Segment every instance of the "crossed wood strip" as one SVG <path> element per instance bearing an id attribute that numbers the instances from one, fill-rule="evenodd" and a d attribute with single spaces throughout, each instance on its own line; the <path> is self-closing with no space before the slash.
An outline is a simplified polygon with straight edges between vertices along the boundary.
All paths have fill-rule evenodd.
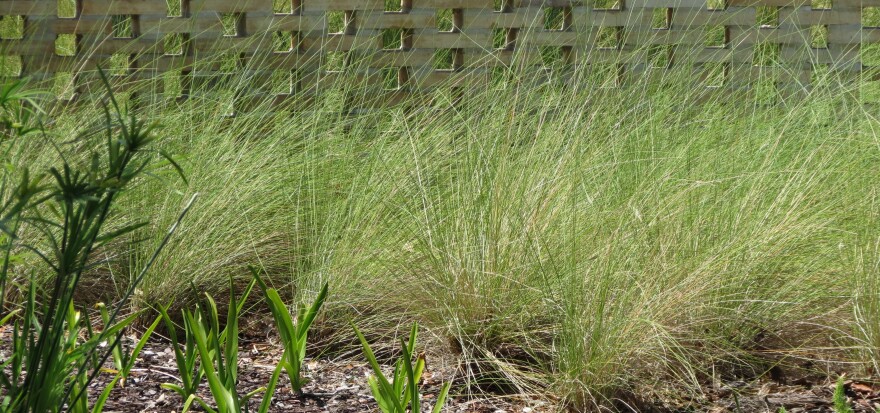
<path id="1" fill-rule="evenodd" d="M 726 0 L 610 0 L 75 0 L 0 0 L 0 33 L 5 75 L 43 79 L 66 78 L 78 94 L 87 94 L 97 66 L 108 67 L 120 87 L 150 83 L 156 93 L 185 94 L 185 87 L 170 87 L 162 80 L 170 73 L 191 86 L 199 80 L 221 78 L 231 73 L 245 73 L 251 88 L 267 95 L 294 96 L 298 93 L 316 93 L 318 84 L 342 76 L 357 76 L 380 90 L 397 89 L 397 95 L 448 85 L 486 85 L 503 70 L 518 69 L 584 67 L 603 75 L 602 85 L 614 86 L 641 74 L 684 67 L 692 69 L 694 79 L 702 85 L 747 88 L 765 73 L 782 89 L 802 89 L 809 86 L 816 71 L 828 69 L 855 76 L 874 63 L 863 59 L 863 50 L 880 40 L 880 0 Z"/>

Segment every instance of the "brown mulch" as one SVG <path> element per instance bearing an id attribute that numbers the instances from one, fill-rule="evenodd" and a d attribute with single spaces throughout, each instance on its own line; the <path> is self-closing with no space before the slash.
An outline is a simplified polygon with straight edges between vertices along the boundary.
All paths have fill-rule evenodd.
<path id="1" fill-rule="evenodd" d="M 310 382 L 303 388 L 304 396 L 298 396 L 292 392 L 285 372 L 282 373 L 271 404 L 270 412 L 290 412 L 303 413 L 326 412 L 376 412 L 378 409 L 367 384 L 367 377 L 373 373 L 367 364 L 343 360 L 316 359 L 306 361 L 302 373 Z M 125 386 L 114 389 L 104 411 L 108 413 L 120 412 L 129 413 L 179 412 L 184 401 L 175 392 L 159 387 L 163 383 L 180 384 L 173 351 L 169 343 L 153 342 L 144 348 Z M 245 394 L 268 383 L 281 351 L 279 347 L 271 343 L 242 342 L 239 355 L 239 394 Z M 522 403 L 508 398 L 469 400 L 452 396 L 447 402 L 446 412 L 532 412 L 536 413 L 552 411 L 547 403 L 538 401 Z M 452 370 L 430 369 L 425 371 L 422 381 L 423 409 L 430 411 L 442 384 L 454 375 Z M 113 378 L 112 374 L 107 373 L 99 376 L 91 386 L 89 397 L 94 400 Z M 212 406 L 210 391 L 207 385 L 203 383 L 198 394 Z M 249 401 L 249 412 L 257 411 L 263 396 L 259 394 Z M 200 407 L 194 404 L 190 411 L 202 411 Z"/>
<path id="2" fill-rule="evenodd" d="M 833 395 L 836 383 L 830 380 L 817 383 L 784 384 L 771 380 L 760 380 L 750 383 L 736 381 L 712 388 L 707 393 L 709 405 L 706 411 L 713 413 L 732 412 L 777 412 L 784 408 L 787 413 L 834 413 L 833 402 Z M 873 413 L 880 410 L 880 384 L 864 381 L 846 380 L 844 384 L 847 403 L 855 413 Z"/>
<path id="3" fill-rule="evenodd" d="M 748 382 L 738 381 L 708 385 L 702 390 L 706 398 L 684 409 L 656 406 L 642 406 L 639 411 L 658 412 L 686 411 L 720 413 L 778 412 L 783 407 L 789 413 L 834 413 L 832 398 L 835 384 L 833 380 L 785 384 L 766 378 Z M 356 361 L 319 359 L 307 361 L 302 374 L 311 380 L 304 389 L 306 397 L 297 397 L 291 390 L 284 372 L 272 402 L 270 412 L 374 412 L 378 411 L 367 384 L 367 377 L 373 373 L 366 364 Z M 125 388 L 116 388 L 104 412 L 179 412 L 183 401 L 173 392 L 160 388 L 160 383 L 177 381 L 177 373 L 170 344 L 152 343 L 143 352 Z M 272 344 L 250 342 L 242 345 L 240 356 L 240 392 L 244 393 L 266 385 L 281 349 Z M 474 399 L 450 397 L 445 412 L 532 413 L 557 411 L 552 405 L 545 401 L 520 398 Z M 855 413 L 871 413 L 880 410 L 880 384 L 865 381 L 847 380 L 845 386 L 848 401 Z M 453 369 L 438 369 L 425 371 L 422 392 L 424 396 L 423 410 L 430 411 L 442 383 L 455 375 Z M 108 374 L 101 377 L 94 385 L 93 396 L 113 377 Z M 202 385 L 200 395 L 206 400 L 211 400 L 207 385 Z M 261 395 L 250 402 L 250 411 L 256 411 Z M 629 410 L 621 406 L 621 411 Z"/>
<path id="4" fill-rule="evenodd" d="M 833 413 L 834 381 L 828 378 L 812 378 L 808 380 L 774 380 L 769 377 L 747 381 L 733 380 L 727 382 L 704 385 L 701 398 L 685 405 L 671 406 L 664 403 L 647 401 L 634 410 L 621 405 L 619 411 L 741 413 L 760 412 L 777 413 L 782 407 L 789 413 Z M 302 374 L 311 381 L 304 387 L 305 396 L 293 394 L 284 371 L 271 403 L 270 412 L 314 413 L 319 412 L 374 412 L 379 411 L 367 384 L 367 377 L 373 373 L 366 362 L 320 358 L 307 360 Z M 174 392 L 160 387 L 162 383 L 179 383 L 173 351 L 169 343 L 156 340 L 145 346 L 125 386 L 114 389 L 105 407 L 105 413 L 123 412 L 128 413 L 179 412 L 184 401 Z M 276 343 L 242 340 L 239 356 L 239 393 L 243 394 L 266 385 L 282 350 Z M 444 412 L 507 413 L 536 413 L 558 411 L 558 407 L 547 401 L 524 397 L 469 398 L 452 395 Z M 880 411 L 880 382 L 846 380 L 845 387 L 848 403 L 855 413 L 869 413 Z M 455 376 L 455 368 L 429 362 L 422 382 L 423 410 L 430 411 L 442 384 Z M 114 376 L 104 372 L 90 386 L 89 399 L 94 400 Z M 0 363 L 8 356 L 9 336 L 0 330 Z M 199 394 L 209 405 L 213 404 L 207 384 L 202 384 Z M 258 393 L 249 403 L 249 411 L 256 411 L 263 395 Z M 195 403 L 191 411 L 202 411 Z"/>

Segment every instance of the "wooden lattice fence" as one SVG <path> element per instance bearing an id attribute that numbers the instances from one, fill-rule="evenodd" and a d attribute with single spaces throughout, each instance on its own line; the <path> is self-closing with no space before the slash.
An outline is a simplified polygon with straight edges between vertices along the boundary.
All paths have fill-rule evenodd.
<path id="1" fill-rule="evenodd" d="M 444 85 L 471 86 L 489 83 L 509 68 L 549 68 L 564 77 L 574 68 L 594 73 L 599 86 L 614 87 L 642 74 L 687 67 L 702 87 L 750 88 L 762 77 L 783 90 L 808 89 L 815 73 L 830 70 L 855 77 L 873 64 L 865 56 L 880 40 L 880 0 L 726 0 L 556 0 L 75 0 L 0 0 L 3 75 L 48 79 L 62 85 L 61 99 L 88 94 L 94 84 L 96 67 L 106 67 L 119 87 L 148 84 L 159 94 L 182 97 L 198 82 L 208 82 L 238 74 L 255 94 L 277 100 L 316 93 L 321 83 L 354 76 L 380 92 L 398 97 Z"/>

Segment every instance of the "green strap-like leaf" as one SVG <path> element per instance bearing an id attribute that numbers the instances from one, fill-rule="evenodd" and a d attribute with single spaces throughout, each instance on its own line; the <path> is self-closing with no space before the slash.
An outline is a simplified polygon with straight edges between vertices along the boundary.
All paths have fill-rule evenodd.
<path id="1" fill-rule="evenodd" d="M 198 397 L 194 394 L 192 394 L 185 398 L 185 400 L 181 413 L 187 413 L 196 397 Z"/>
<path id="2" fill-rule="evenodd" d="M 266 299 L 275 320 L 282 340 L 285 341 L 288 346 L 294 344 L 296 339 L 295 329 L 292 318 L 278 293 L 276 289 L 270 289 L 265 291 Z"/>
<path id="3" fill-rule="evenodd" d="M 200 355 L 201 365 L 204 370 L 211 391 L 214 396 L 216 402 L 220 413 L 238 413 L 237 402 L 237 398 L 233 395 L 224 387 L 215 367 L 208 346 L 208 339 L 203 326 L 200 322 L 197 322 L 189 312 L 185 312 L 185 317 L 189 317 L 188 321 L 193 331 L 194 338 Z"/>
<path id="4" fill-rule="evenodd" d="M 286 363 L 282 360 L 278 364 L 274 370 L 269 382 L 267 385 L 266 390 L 259 408 L 257 413 L 268 413 L 278 380 L 282 369 L 286 368 Z"/>
<path id="5" fill-rule="evenodd" d="M 164 323 L 170 339 L 176 362 L 183 386 L 187 390 L 180 393 L 183 398 L 189 397 L 189 390 L 194 390 L 191 385 L 192 384 L 191 375 L 191 368 L 187 362 L 187 358 L 182 352 L 176 331 L 176 327 L 168 315 L 167 311 L 169 305 L 159 307 L 160 316 Z M 185 318 L 184 323 L 186 329 L 188 324 Z M 188 346 L 193 343 L 187 343 Z"/>
<path id="6" fill-rule="evenodd" d="M 418 357 L 414 366 L 414 379 L 417 384 L 421 381 L 421 377 L 424 371 L 425 365 L 425 361 L 423 357 Z"/>
<path id="7" fill-rule="evenodd" d="M 189 183 L 181 166 L 175 161 L 171 155 L 164 150 L 159 149 L 159 153 L 175 170 L 183 182 L 188 185 Z"/>
<path id="8" fill-rule="evenodd" d="M 129 225 L 102 235 L 96 238 L 95 243 L 96 246 L 100 246 L 105 244 L 111 241 L 124 235 L 132 232 L 145 226 L 149 224 L 148 220 Z"/>
<path id="9" fill-rule="evenodd" d="M 132 350 L 127 363 L 121 370 L 124 377 L 127 377 L 135 362 L 139 355 L 154 331 L 162 320 L 163 316 L 160 314 L 143 334 L 136 345 Z"/>
<path id="10" fill-rule="evenodd" d="M 116 383 L 123 377 L 121 375 L 117 375 L 105 388 L 93 406 L 91 412 L 94 413 L 99 413 L 103 412 L 105 405 L 113 388 L 115 388 Z"/>
<path id="11" fill-rule="evenodd" d="M 369 376 L 368 379 L 368 384 L 375 399 L 380 409 L 384 413 L 394 413 L 394 405 L 388 401 L 397 396 L 390 396 L 382 392 L 382 391 L 379 387 L 378 382 L 375 376 Z"/>
<path id="12" fill-rule="evenodd" d="M 236 384 L 237 380 L 238 348 L 238 304 L 234 293 L 234 289 L 230 289 L 230 303 L 228 311 L 227 322 L 225 329 L 226 334 L 224 355 L 226 364 L 225 384 L 227 388 L 234 388 Z"/>
<path id="13" fill-rule="evenodd" d="M 418 325 L 415 321 L 411 328 L 411 330 L 408 344 L 407 345 L 407 349 L 410 354 L 414 354 L 418 331 Z"/>
<path id="14" fill-rule="evenodd" d="M 407 380 L 407 384 L 409 395 L 409 400 L 411 404 L 411 413 L 419 413 L 420 405 L 420 399 L 417 384 L 415 380 L 415 371 L 412 364 L 412 354 L 405 342 L 401 338 L 400 342 L 402 350 L 404 353 L 402 357 L 405 369 Z M 405 403 L 403 403 L 405 408 Z"/>
<path id="15" fill-rule="evenodd" d="M 7 323 L 11 318 L 18 314 L 21 310 L 20 309 L 16 309 L 10 312 L 0 320 L 0 327 L 1 327 Z"/>
<path id="16" fill-rule="evenodd" d="M 305 341 L 307 332 L 324 303 L 328 294 L 328 283 L 325 283 L 319 293 L 315 300 L 305 313 L 301 319 L 296 321 L 298 322 L 297 328 L 300 340 Z"/>
<path id="17" fill-rule="evenodd" d="M 244 310 L 244 306 L 255 284 L 255 280 L 252 279 L 246 288 L 241 298 L 238 299 L 237 314 L 241 314 Z M 226 328 L 220 335 L 220 340 L 224 342 L 226 335 Z M 233 287 L 231 290 L 232 291 L 236 290 Z"/>
<path id="18" fill-rule="evenodd" d="M 180 386 L 177 385 L 172 383 L 161 383 L 160 386 L 161 388 L 173 391 L 179 395 L 183 398 L 186 399 L 189 395 L 185 389 Z"/>
<path id="19" fill-rule="evenodd" d="M 432 413 L 440 413 L 442 409 L 446 402 L 451 385 L 451 381 L 446 383 L 445 383 L 438 395 L 437 400 L 432 410 Z"/>
<path id="20" fill-rule="evenodd" d="M 362 345 L 363 351 L 375 374 L 380 392 L 378 394 L 384 394 L 387 401 L 391 404 L 393 404 L 394 410 L 400 413 L 404 413 L 406 411 L 398 398 L 399 396 L 394 394 L 394 388 L 383 374 L 375 356 L 364 336 L 353 323 L 352 326 L 356 334 Z"/>

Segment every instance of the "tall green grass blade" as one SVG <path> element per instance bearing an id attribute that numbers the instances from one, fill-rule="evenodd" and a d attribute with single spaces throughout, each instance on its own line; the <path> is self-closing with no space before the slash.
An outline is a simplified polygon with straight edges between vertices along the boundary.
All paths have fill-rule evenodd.
<path id="1" fill-rule="evenodd" d="M 184 183 L 188 185 L 190 183 L 187 179 L 184 171 L 178 163 L 168 152 L 163 149 L 159 149 L 159 153 L 162 157 L 164 159 L 171 165 L 177 173 L 180 178 Z"/>

